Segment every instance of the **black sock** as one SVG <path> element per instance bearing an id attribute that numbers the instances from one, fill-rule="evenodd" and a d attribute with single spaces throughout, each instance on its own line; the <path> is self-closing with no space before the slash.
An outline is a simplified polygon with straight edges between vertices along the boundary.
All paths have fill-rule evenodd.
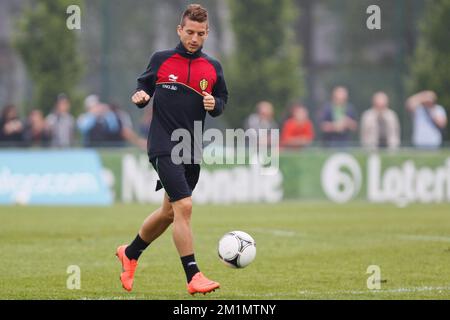
<path id="1" fill-rule="evenodd" d="M 140 238 L 139 234 L 138 234 L 131 244 L 126 247 L 125 252 L 126 256 L 130 259 L 138 260 L 143 251 L 150 245 Z"/>
<path id="2" fill-rule="evenodd" d="M 182 264 L 185 272 L 186 274 L 187 282 L 189 283 L 195 274 L 199 272 L 200 271 L 195 260 L 194 254 L 191 255 L 182 257 L 181 258 Z"/>

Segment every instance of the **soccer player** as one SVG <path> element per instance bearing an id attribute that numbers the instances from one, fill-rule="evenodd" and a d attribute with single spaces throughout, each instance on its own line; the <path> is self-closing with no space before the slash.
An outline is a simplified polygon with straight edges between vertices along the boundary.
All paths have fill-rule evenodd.
<path id="1" fill-rule="evenodd" d="M 193 237 L 191 228 L 192 202 L 191 195 L 198 181 L 200 170 L 199 160 L 194 156 L 200 154 L 193 147 L 190 154 L 183 154 L 181 164 L 177 157 L 172 156 L 172 150 L 180 141 L 176 139 L 172 141 L 172 133 L 177 129 L 187 130 L 194 142 L 194 122 L 199 122 L 203 131 L 206 112 L 215 118 L 222 113 L 227 102 L 228 92 L 220 63 L 202 52 L 203 45 L 208 36 L 208 12 L 201 5 L 191 4 L 186 9 L 177 28 L 180 41 L 176 48 L 154 53 L 146 70 L 137 80 L 137 89 L 132 98 L 132 102 L 141 108 L 145 107 L 153 96 L 153 116 L 149 132 L 148 143 L 149 160 L 160 177 L 155 190 L 165 188 L 165 196 L 161 207 L 148 216 L 141 227 L 137 236 L 129 245 L 123 245 L 118 248 L 116 254 L 122 264 L 122 272 L 120 277 L 123 287 L 128 291 L 132 290 L 134 275 L 140 254 L 173 223 L 173 240 L 180 256 L 187 279 L 187 289 L 190 294 L 211 292 L 220 287 L 219 283 L 210 280 L 201 273 L 194 258 Z"/>

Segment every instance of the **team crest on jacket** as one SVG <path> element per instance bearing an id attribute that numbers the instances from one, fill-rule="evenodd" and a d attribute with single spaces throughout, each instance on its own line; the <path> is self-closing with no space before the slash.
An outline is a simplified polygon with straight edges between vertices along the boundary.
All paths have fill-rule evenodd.
<path id="1" fill-rule="evenodd" d="M 208 81 L 206 79 L 202 79 L 200 82 L 200 87 L 202 91 L 203 89 L 203 91 L 207 89 L 208 85 Z"/>

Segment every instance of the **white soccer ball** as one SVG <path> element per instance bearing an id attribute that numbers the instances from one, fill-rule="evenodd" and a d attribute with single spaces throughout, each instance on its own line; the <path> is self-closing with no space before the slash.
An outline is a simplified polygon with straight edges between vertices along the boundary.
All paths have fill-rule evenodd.
<path id="1" fill-rule="evenodd" d="M 244 232 L 240 231 L 235 231 L 225 234 L 220 240 L 218 246 L 218 254 L 220 259 L 228 266 L 234 268 L 243 268 L 247 266 L 255 259 L 256 253 L 256 244 L 254 239 L 248 234 Z"/>

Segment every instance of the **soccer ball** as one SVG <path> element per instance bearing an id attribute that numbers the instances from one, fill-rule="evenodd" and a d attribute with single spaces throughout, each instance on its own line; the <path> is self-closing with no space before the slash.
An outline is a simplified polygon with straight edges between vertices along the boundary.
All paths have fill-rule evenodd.
<path id="1" fill-rule="evenodd" d="M 248 234 L 244 232 L 240 231 L 234 231 L 226 234 L 220 239 L 218 247 L 218 254 L 220 259 L 228 266 L 234 268 L 243 268 L 249 265 L 254 259 L 256 255 L 256 244 L 253 238 Z"/>

